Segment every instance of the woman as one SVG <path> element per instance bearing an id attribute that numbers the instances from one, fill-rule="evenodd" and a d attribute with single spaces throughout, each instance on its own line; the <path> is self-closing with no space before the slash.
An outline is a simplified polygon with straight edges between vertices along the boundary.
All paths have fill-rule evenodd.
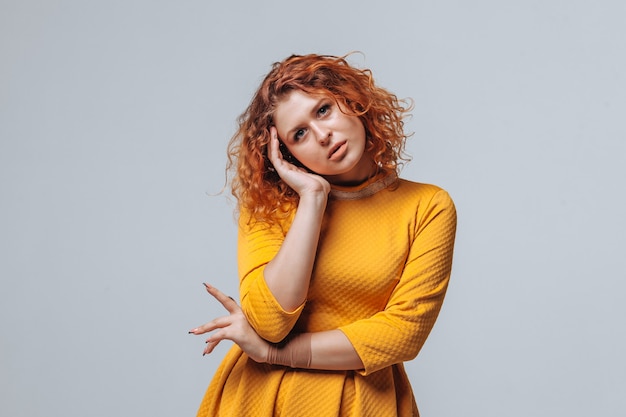
<path id="1" fill-rule="evenodd" d="M 231 185 L 240 209 L 238 255 L 241 305 L 205 283 L 208 292 L 218 299 L 230 313 L 192 330 L 193 335 L 215 331 L 207 340 L 206 355 L 224 338 L 235 342 L 217 371 L 198 412 L 198 416 L 418 416 L 417 407 L 402 362 L 415 358 L 434 324 L 444 298 L 450 274 L 456 223 L 455 205 L 445 191 L 437 187 L 397 178 L 407 136 L 403 131 L 403 118 L 409 109 L 396 96 L 376 86 L 369 70 L 357 70 L 340 57 L 310 55 L 292 56 L 275 65 L 260 86 L 247 110 L 239 117 L 240 127 L 229 146 L 230 165 L 236 167 Z"/>

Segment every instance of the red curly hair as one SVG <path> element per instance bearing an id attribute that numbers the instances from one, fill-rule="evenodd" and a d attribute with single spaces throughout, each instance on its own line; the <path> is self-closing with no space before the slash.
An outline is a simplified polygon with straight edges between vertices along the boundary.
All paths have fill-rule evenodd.
<path id="1" fill-rule="evenodd" d="M 332 97 L 346 114 L 358 116 L 366 129 L 367 151 L 371 154 L 379 169 L 398 173 L 401 163 L 409 159 L 403 151 L 408 136 L 404 132 L 404 117 L 413 107 L 384 89 L 376 86 L 370 70 L 353 68 L 344 57 L 310 54 L 305 56 L 293 55 L 280 62 L 274 63 L 271 70 L 260 85 L 247 109 L 238 118 L 239 128 L 229 143 L 227 171 L 232 172 L 231 191 L 238 201 L 239 207 L 245 209 L 254 220 L 272 223 L 287 214 L 284 208 L 298 205 L 298 195 L 275 172 L 266 152 L 270 141 L 269 128 L 274 124 L 273 115 L 277 105 L 292 91 L 297 90 L 316 95 L 326 95 Z"/>

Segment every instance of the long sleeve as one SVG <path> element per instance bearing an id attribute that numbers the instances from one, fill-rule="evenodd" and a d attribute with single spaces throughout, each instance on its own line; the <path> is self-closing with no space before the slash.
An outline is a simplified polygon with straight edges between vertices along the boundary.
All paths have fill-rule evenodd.
<path id="1" fill-rule="evenodd" d="M 262 222 L 251 223 L 247 222 L 247 213 L 242 213 L 239 224 L 238 248 L 238 264 L 240 280 L 240 292 L 242 308 L 251 325 L 261 337 L 271 342 L 278 342 L 285 338 L 294 326 L 304 307 L 304 303 L 292 312 L 285 311 L 275 298 L 267 286 L 263 275 L 265 267 L 274 257 L 283 243 L 291 218 L 287 218 L 284 222 L 270 226 Z"/>
<path id="2" fill-rule="evenodd" d="M 433 326 L 442 305 L 451 272 L 452 257 L 456 227 L 456 213 L 454 205 L 448 194 L 442 190 L 436 193 L 424 209 L 419 211 L 415 223 L 414 238 L 399 281 L 393 290 L 384 309 L 370 317 L 353 322 L 339 328 L 346 334 L 366 367 L 361 374 L 366 375 L 393 364 L 412 359 L 417 355 Z"/>
<path id="3" fill-rule="evenodd" d="M 286 415 L 347 416 L 416 416 L 418 412 L 408 378 L 401 363 L 417 355 L 434 323 L 442 304 L 450 276 L 456 217 L 454 205 L 447 193 L 437 186 L 399 179 L 392 184 L 382 175 L 356 187 L 335 187 L 326 208 L 305 305 L 290 313 L 283 311 L 265 284 L 264 269 L 284 243 L 296 212 L 271 228 L 262 223 L 248 224 L 243 211 L 240 222 L 239 250 L 240 294 L 243 309 L 253 327 L 267 340 L 278 342 L 290 334 L 343 331 L 362 361 L 364 369 L 358 372 L 349 370 L 317 371 L 253 362 L 236 344 L 231 348 L 208 389 L 199 415 L 250 415 L 270 417 L 279 409 Z M 316 396 L 303 396 L 302 392 L 315 392 Z"/>

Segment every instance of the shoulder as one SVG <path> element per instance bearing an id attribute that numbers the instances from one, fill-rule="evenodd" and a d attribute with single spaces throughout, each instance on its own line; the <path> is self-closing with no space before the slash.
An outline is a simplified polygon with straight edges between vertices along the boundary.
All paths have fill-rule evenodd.
<path id="1" fill-rule="evenodd" d="M 454 236 L 456 228 L 457 218 L 456 208 L 453 200 L 447 191 L 437 185 L 413 182 L 408 180 L 400 179 L 398 185 L 396 192 L 404 195 L 405 207 L 406 212 L 415 216 L 414 228 L 416 235 L 426 230 L 436 231 L 436 235 Z"/>
<path id="2" fill-rule="evenodd" d="M 399 197 L 403 197 L 415 203 L 426 204 L 435 204 L 454 205 L 453 200 L 447 191 L 439 186 L 433 184 L 421 183 L 401 178 L 399 178 L 396 186 L 389 189 L 391 195 L 396 192 Z"/>
<path id="3" fill-rule="evenodd" d="M 392 195 L 396 192 L 395 205 L 399 207 L 402 206 L 407 213 L 412 213 L 418 221 L 418 223 L 427 222 L 436 217 L 447 218 L 452 223 L 456 223 L 457 212 L 453 199 L 446 190 L 436 185 L 416 182 L 403 179 L 399 179 L 398 184 L 395 191 L 388 193 Z"/>

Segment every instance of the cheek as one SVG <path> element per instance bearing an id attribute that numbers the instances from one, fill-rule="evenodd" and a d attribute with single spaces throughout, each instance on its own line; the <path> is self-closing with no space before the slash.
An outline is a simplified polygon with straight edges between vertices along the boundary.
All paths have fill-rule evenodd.
<path id="1" fill-rule="evenodd" d="M 360 119 L 356 118 L 355 119 L 351 121 L 351 131 L 352 131 L 354 135 L 359 137 L 359 139 L 365 140 L 365 128 L 363 124 Z"/>
<path id="2" fill-rule="evenodd" d="M 344 120 L 343 121 L 345 124 L 350 126 L 352 130 L 364 130 L 364 126 L 362 121 L 359 117 L 355 116 L 342 115 L 344 116 Z"/>
<path id="3" fill-rule="evenodd" d="M 311 166 L 315 166 L 316 164 L 315 158 L 310 155 L 314 154 L 306 149 L 306 147 L 298 147 L 298 148 L 286 155 L 283 155 L 285 159 L 289 162 L 299 165 L 303 166 L 308 169 L 312 170 Z"/>

